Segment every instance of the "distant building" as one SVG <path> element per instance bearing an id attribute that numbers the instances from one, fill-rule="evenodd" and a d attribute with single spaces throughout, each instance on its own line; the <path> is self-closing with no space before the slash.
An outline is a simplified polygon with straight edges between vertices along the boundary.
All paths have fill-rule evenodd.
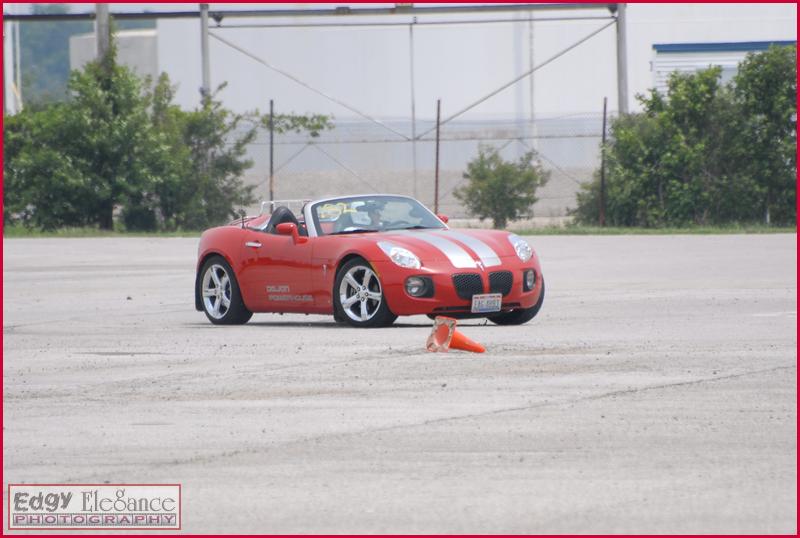
<path id="1" fill-rule="evenodd" d="M 115 37 L 118 53 L 118 61 L 134 70 L 139 76 L 149 76 L 155 81 L 159 74 L 157 29 L 138 29 L 136 30 L 125 30 L 116 32 Z M 70 39 L 70 68 L 73 70 L 82 68 L 86 63 L 95 59 L 96 55 L 96 37 L 94 33 L 74 35 Z"/>
<path id="2" fill-rule="evenodd" d="M 713 66 L 718 66 L 722 68 L 721 80 L 724 84 L 733 78 L 737 71 L 738 65 L 748 53 L 764 51 L 773 45 L 780 46 L 796 45 L 796 41 L 750 41 L 748 42 L 691 43 L 653 44 L 653 58 L 652 62 L 653 86 L 661 93 L 666 93 L 668 77 L 674 71 L 690 73 Z"/>

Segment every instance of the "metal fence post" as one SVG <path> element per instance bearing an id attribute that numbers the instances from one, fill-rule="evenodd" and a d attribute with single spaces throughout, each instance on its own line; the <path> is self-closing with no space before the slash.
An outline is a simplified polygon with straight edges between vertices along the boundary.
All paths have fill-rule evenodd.
<path id="1" fill-rule="evenodd" d="M 599 222 L 600 226 L 606 226 L 606 207 L 605 196 L 606 192 L 605 177 L 605 162 L 606 140 L 607 96 L 603 98 L 603 114 L 602 127 L 601 150 L 600 182 L 599 205 Z"/>
<path id="2" fill-rule="evenodd" d="M 269 200 L 274 201 L 274 101 L 270 98 L 269 132 L 270 134 L 269 141 Z"/>
<path id="3" fill-rule="evenodd" d="M 435 180 L 434 203 L 434 211 L 437 215 L 439 211 L 439 172 L 440 166 L 439 162 L 440 148 L 440 117 L 441 99 L 437 99 L 436 129 L 435 156 Z"/>

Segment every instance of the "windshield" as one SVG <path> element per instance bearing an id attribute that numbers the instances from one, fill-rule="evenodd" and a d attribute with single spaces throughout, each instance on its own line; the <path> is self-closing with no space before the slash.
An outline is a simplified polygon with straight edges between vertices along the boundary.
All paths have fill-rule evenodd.
<path id="1" fill-rule="evenodd" d="M 326 235 L 429 228 L 436 229 L 444 229 L 444 225 L 437 217 L 421 204 L 412 198 L 386 195 L 379 196 L 356 196 L 318 202 L 313 206 L 311 212 L 319 236 Z"/>

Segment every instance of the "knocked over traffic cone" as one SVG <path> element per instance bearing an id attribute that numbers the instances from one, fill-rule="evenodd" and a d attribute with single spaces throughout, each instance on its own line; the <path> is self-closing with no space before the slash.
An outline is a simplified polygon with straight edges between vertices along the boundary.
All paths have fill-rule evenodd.
<path id="1" fill-rule="evenodd" d="M 457 319 L 441 316 L 435 318 L 431 334 L 428 338 L 426 346 L 428 351 L 436 352 L 441 351 L 448 351 L 450 348 L 479 353 L 485 352 L 485 348 L 481 345 L 475 342 L 456 330 Z"/>

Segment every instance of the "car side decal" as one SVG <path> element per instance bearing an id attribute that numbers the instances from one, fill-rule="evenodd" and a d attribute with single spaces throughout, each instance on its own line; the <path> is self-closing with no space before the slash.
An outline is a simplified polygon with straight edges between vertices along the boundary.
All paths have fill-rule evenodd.
<path id="1" fill-rule="evenodd" d="M 448 259 L 453 266 L 457 268 L 476 268 L 477 266 L 471 255 L 460 246 L 444 238 L 430 233 L 422 232 L 408 232 L 398 231 L 392 233 L 421 240 L 439 249 Z"/>
<path id="2" fill-rule="evenodd" d="M 496 253 L 489 245 L 478 239 L 469 235 L 453 231 L 440 232 L 443 236 L 450 237 L 464 244 L 476 253 L 485 267 L 493 267 L 501 264 L 501 261 Z"/>
<path id="3" fill-rule="evenodd" d="M 313 302 L 313 296 L 306 294 L 301 295 L 288 293 L 291 288 L 287 285 L 283 285 L 273 286 L 269 285 L 265 287 L 268 294 L 268 300 L 279 302 Z"/>

